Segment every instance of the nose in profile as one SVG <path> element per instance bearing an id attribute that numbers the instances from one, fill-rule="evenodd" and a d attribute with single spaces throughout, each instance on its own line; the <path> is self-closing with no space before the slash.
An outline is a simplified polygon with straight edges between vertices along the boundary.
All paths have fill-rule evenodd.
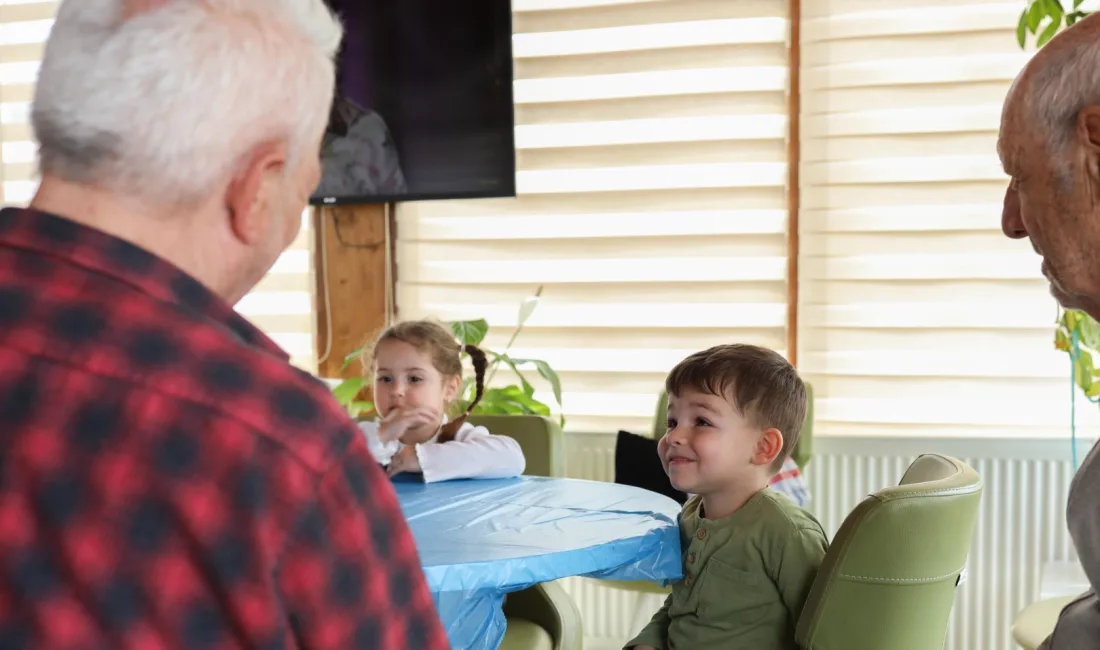
<path id="1" fill-rule="evenodd" d="M 1020 208 L 1020 204 L 1019 193 L 1014 184 L 1010 184 L 1006 191 L 1002 216 L 1002 230 L 1006 237 L 1013 239 L 1021 239 L 1029 236 L 1023 223 Z"/>

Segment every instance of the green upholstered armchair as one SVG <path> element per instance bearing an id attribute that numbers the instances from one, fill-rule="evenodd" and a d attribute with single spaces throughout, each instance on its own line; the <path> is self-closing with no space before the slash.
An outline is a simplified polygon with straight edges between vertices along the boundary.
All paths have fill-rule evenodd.
<path id="1" fill-rule="evenodd" d="M 476 426 L 485 426 L 491 433 L 511 437 L 518 442 L 524 454 L 526 461 L 525 475 L 547 477 L 565 477 L 564 442 L 563 433 L 556 421 L 546 417 L 531 415 L 470 415 L 467 421 Z"/>
<path id="2" fill-rule="evenodd" d="M 540 583 L 524 590 L 508 595 L 504 607 L 507 623 L 506 634 L 498 650 L 583 650 L 583 630 L 580 613 L 575 603 L 557 582 Z"/>
<path id="3" fill-rule="evenodd" d="M 931 454 L 919 457 L 909 468 L 898 486 L 881 490 L 867 497 L 849 514 L 834 538 L 798 622 L 796 640 L 802 650 L 942 650 L 957 585 L 961 580 L 978 517 L 982 480 L 975 470 L 957 459 Z"/>
<path id="4" fill-rule="evenodd" d="M 508 595 L 504 607 L 507 623 L 505 636 L 499 650 L 583 650 L 583 629 L 579 610 L 567 593 L 556 583 L 543 583 Z M 472 424 L 486 427 L 491 433 L 511 437 L 521 445 L 526 461 L 526 476 L 563 477 L 565 473 L 563 434 L 557 422 L 549 418 L 530 415 L 471 415 L 468 420 Z"/>
<path id="5" fill-rule="evenodd" d="M 1062 610 L 1072 602 L 1077 600 L 1080 596 L 1070 596 L 1066 597 L 1051 598 L 1033 603 L 1024 609 L 1013 622 L 1011 631 L 1015 642 L 1025 650 L 1036 650 L 1054 631 Z"/>

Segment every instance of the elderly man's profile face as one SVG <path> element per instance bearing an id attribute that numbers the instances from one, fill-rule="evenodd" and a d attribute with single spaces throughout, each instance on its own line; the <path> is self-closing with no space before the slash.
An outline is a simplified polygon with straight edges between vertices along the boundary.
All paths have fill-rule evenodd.
<path id="1" fill-rule="evenodd" d="M 1041 94 L 1029 94 L 1036 67 L 1045 64 L 1039 53 L 1013 83 L 1005 102 L 997 150 L 1010 181 L 1004 199 L 1002 229 L 1005 235 L 1015 239 L 1028 238 L 1036 252 L 1042 256 L 1041 272 L 1049 281 L 1052 295 L 1066 308 L 1081 309 L 1100 318 L 1100 264 L 1095 263 L 1095 251 L 1100 245 L 1100 107 L 1086 107 L 1078 117 L 1077 128 L 1064 144 L 1057 144 L 1057 133 L 1045 133 L 1034 104 L 1045 100 Z"/>

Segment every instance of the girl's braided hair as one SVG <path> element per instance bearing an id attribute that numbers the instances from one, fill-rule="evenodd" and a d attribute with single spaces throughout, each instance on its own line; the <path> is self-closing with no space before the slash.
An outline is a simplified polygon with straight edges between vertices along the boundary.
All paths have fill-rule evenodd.
<path id="1" fill-rule="evenodd" d="M 444 377 L 462 377 L 461 351 L 465 351 L 470 357 L 474 370 L 475 396 L 462 414 L 447 422 L 441 429 L 437 442 L 447 442 L 453 440 L 473 409 L 480 401 L 484 393 L 484 381 L 488 363 L 487 355 L 475 345 L 463 345 L 458 342 L 448 326 L 433 320 L 412 320 L 395 324 L 383 330 L 369 350 L 364 350 L 362 361 L 364 368 L 371 368 L 378 348 L 384 341 L 399 341 L 409 344 L 422 353 L 427 352 L 432 360 L 433 367 Z"/>

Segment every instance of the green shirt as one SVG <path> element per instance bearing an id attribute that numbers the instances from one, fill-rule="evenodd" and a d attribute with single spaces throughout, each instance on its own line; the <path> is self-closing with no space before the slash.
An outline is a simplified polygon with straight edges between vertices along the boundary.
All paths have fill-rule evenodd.
<path id="1" fill-rule="evenodd" d="M 679 518 L 685 578 L 673 586 L 672 592 L 647 627 L 625 647 L 648 645 L 663 650 L 795 650 L 794 632 L 797 620 L 829 542 L 816 519 L 784 496 L 766 488 L 751 498 L 740 510 L 722 520 L 703 519 L 701 497 L 695 496 L 686 503 Z"/>

